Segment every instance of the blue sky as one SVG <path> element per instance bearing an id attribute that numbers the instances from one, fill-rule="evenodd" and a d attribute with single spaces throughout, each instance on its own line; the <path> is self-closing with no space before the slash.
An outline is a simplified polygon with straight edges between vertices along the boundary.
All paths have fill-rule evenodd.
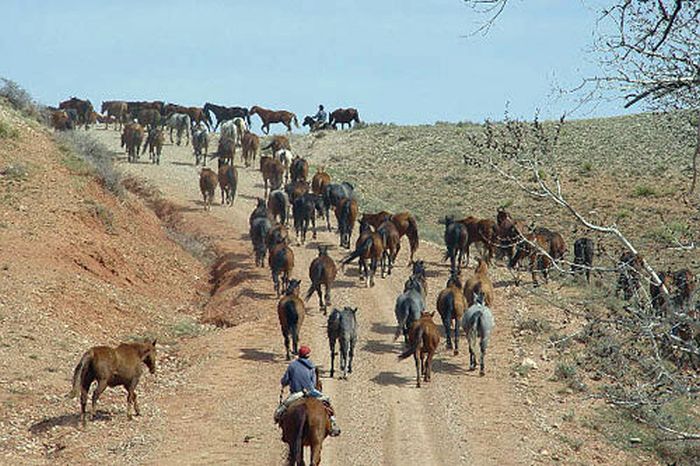
<path id="1" fill-rule="evenodd" d="M 3 0 L 0 34 L 0 75 L 18 81 L 43 103 L 53 104 L 71 95 L 86 96 L 97 106 L 103 99 L 155 99 L 200 106 L 206 101 L 225 104 L 289 109 L 301 116 L 313 113 L 320 102 L 331 108 L 351 106 L 359 109 L 361 119 L 405 124 L 501 118 L 507 102 L 513 114 L 530 117 L 539 107 L 545 116 L 554 116 L 574 105 L 572 100 L 551 100 L 553 83 L 574 86 L 581 77 L 595 74 L 595 64 L 585 51 L 590 44 L 596 14 L 579 0 L 515 0 L 487 36 L 462 37 L 474 29 L 479 18 L 458 0 L 356 0 L 345 2 L 306 0 L 212 1 L 77 1 Z M 600 105 L 592 115 L 622 114 L 620 100 Z"/>

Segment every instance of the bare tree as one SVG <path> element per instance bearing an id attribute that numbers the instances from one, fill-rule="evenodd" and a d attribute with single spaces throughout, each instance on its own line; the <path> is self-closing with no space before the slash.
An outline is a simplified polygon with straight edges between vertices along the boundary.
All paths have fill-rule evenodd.
<path id="1" fill-rule="evenodd" d="M 700 156 L 700 0 L 611 0 L 608 7 L 602 10 L 595 29 L 594 50 L 600 60 L 602 71 L 600 76 L 586 77 L 578 90 L 584 90 L 589 98 L 599 96 L 597 91 L 614 89 L 623 96 L 626 108 L 639 104 L 645 104 L 649 109 L 659 110 L 692 109 L 696 120 L 695 147 L 692 159 L 692 179 L 688 194 L 695 194 L 698 184 L 698 167 Z M 487 19 L 478 30 L 487 31 L 504 10 L 509 0 L 464 0 L 466 4 L 485 15 Z"/>

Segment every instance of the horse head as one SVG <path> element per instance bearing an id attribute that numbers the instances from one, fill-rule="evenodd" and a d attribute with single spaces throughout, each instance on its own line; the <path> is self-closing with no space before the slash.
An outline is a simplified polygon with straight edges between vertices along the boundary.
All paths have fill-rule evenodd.
<path id="1" fill-rule="evenodd" d="M 148 368 L 151 374 L 155 374 L 156 370 L 156 344 L 157 340 L 155 338 L 152 342 L 144 343 L 144 352 L 142 356 L 142 360 Z"/>

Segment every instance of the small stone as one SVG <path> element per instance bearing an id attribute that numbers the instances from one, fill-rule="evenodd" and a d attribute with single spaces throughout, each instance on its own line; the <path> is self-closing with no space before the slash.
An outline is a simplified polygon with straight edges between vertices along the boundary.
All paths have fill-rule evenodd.
<path id="1" fill-rule="evenodd" d="M 640 444 L 642 442 L 641 438 L 637 437 L 631 437 L 633 438 L 629 438 L 629 442 L 633 444 Z"/>
<path id="2" fill-rule="evenodd" d="M 548 456 L 549 454 L 549 452 L 545 449 L 541 449 L 539 453 L 543 456 Z"/>
<path id="3" fill-rule="evenodd" d="M 537 369 L 538 367 L 537 363 L 532 359 L 530 358 L 524 358 L 521 363 L 521 368 L 529 371 L 530 370 Z"/>

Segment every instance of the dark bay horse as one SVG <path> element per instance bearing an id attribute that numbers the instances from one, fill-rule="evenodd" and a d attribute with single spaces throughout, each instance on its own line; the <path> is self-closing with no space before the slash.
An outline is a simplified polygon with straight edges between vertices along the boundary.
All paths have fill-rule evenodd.
<path id="1" fill-rule="evenodd" d="M 267 109 L 257 106 L 250 107 L 249 114 L 252 115 L 257 114 L 260 118 L 262 122 L 262 130 L 265 134 L 269 134 L 269 128 L 271 123 L 281 123 L 285 125 L 290 133 L 292 131 L 291 122 L 293 121 L 296 127 L 299 128 L 299 124 L 295 114 L 291 112 L 283 110 L 276 111 Z"/>
<path id="2" fill-rule="evenodd" d="M 275 291 L 278 297 L 287 289 L 294 266 L 294 254 L 292 249 L 285 242 L 275 245 L 270 251 L 268 258 L 268 263 L 271 270 Z"/>
<path id="3" fill-rule="evenodd" d="M 305 317 L 305 309 L 303 301 L 299 297 L 299 289 L 301 282 L 293 278 L 288 285 L 283 296 L 278 303 L 278 317 L 282 334 L 284 339 L 286 354 L 286 360 L 290 360 L 290 342 L 292 347 L 291 354 L 297 354 L 299 338 L 299 332 Z"/>
<path id="4" fill-rule="evenodd" d="M 340 123 L 341 125 L 342 130 L 346 123 L 350 128 L 353 121 L 356 123 L 360 123 L 359 115 L 357 109 L 353 108 L 349 108 L 345 109 L 339 108 L 330 113 L 330 125 L 335 129 L 337 129 L 337 124 Z"/>
<path id="5" fill-rule="evenodd" d="M 452 349 L 452 323 L 454 320 L 454 355 L 459 355 L 459 329 L 462 317 L 467 307 L 467 302 L 462 291 L 462 285 L 457 272 L 453 271 L 448 280 L 445 287 L 438 296 L 437 301 L 437 309 L 442 319 L 443 324 L 446 336 L 447 348 Z"/>
<path id="6" fill-rule="evenodd" d="M 358 205 L 356 200 L 352 198 L 342 198 L 337 204 L 335 212 L 340 238 L 340 246 L 349 249 L 353 227 L 358 215 Z"/>
<path id="7" fill-rule="evenodd" d="M 115 348 L 104 346 L 96 346 L 85 352 L 74 371 L 72 389 L 68 397 L 73 398 L 80 392 L 81 418 L 82 426 L 86 426 L 86 407 L 89 389 L 93 381 L 97 380 L 97 386 L 92 395 L 92 415 L 94 419 L 97 400 L 107 387 L 123 386 L 128 391 L 127 402 L 127 418 L 132 419 L 131 409 L 138 416 L 140 412 L 135 391 L 142 373 L 142 364 L 146 365 L 153 375 L 156 371 L 156 339 L 151 342 L 133 343 L 124 343 Z"/>
<path id="8" fill-rule="evenodd" d="M 237 117 L 244 118 L 250 126 L 250 118 L 248 109 L 244 107 L 227 107 L 206 102 L 204 105 L 203 110 L 206 114 L 209 121 L 212 121 L 211 115 L 216 116 L 216 124 L 213 129 L 215 131 L 223 121 L 231 120 Z"/>
<path id="9" fill-rule="evenodd" d="M 381 263 L 381 275 L 384 279 L 385 268 L 384 261 L 384 243 L 382 238 L 379 234 L 375 232 L 369 224 L 361 221 L 359 229 L 359 237 L 356 243 L 355 250 L 340 261 L 343 266 L 358 257 L 359 262 L 360 276 L 364 278 L 367 287 L 374 287 L 374 278 L 377 269 L 377 265 Z"/>

